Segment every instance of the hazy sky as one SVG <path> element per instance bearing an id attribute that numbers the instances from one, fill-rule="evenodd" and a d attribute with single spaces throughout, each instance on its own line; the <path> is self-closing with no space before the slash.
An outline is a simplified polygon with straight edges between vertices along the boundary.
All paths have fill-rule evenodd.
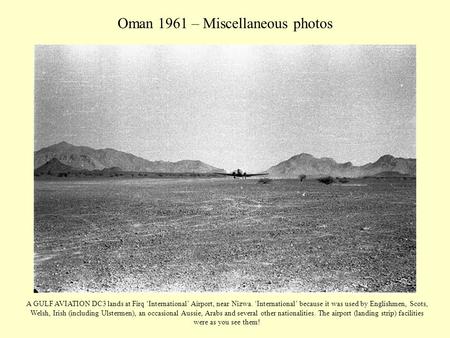
<path id="1" fill-rule="evenodd" d="M 98 148 L 113 148 L 152 160 L 168 160 L 197 159 L 217 167 L 229 170 L 240 168 L 250 171 L 264 170 L 296 154 L 306 152 L 318 157 L 331 157 L 339 162 L 352 161 L 355 165 L 374 161 L 384 154 L 415 158 L 415 85 L 416 67 L 415 46 L 193 46 L 37 46 L 35 52 L 35 150 L 61 141 Z"/>

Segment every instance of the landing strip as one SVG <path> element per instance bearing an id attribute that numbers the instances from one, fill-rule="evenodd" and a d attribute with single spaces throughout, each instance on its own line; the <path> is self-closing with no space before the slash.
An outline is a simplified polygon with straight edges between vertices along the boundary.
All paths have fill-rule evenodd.
<path id="1" fill-rule="evenodd" d="M 375 180 L 369 179 L 352 182 L 353 186 L 325 185 L 313 180 L 301 183 L 297 180 L 274 180 L 267 184 L 259 184 L 255 180 L 204 179 L 56 181 L 35 181 L 35 288 L 40 292 L 86 291 L 91 292 L 118 291 L 209 291 L 303 292 L 340 291 L 406 292 L 415 290 L 415 181 L 396 179 Z"/>

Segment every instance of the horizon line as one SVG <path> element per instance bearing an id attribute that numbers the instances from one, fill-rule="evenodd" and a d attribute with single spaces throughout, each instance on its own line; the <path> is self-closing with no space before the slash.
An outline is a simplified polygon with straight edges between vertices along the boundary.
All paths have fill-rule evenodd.
<path id="1" fill-rule="evenodd" d="M 170 161 L 172 160 L 150 160 L 144 157 L 137 155 L 133 153 L 109 147 L 99 148 L 95 148 L 90 146 L 82 145 L 76 145 L 64 140 L 47 146 L 42 147 L 36 151 L 34 146 L 34 153 L 50 147 L 64 143 L 74 147 L 83 147 L 90 148 L 94 150 L 112 150 L 117 151 L 135 156 L 150 162 L 165 162 L 174 163 L 184 161 L 199 161 L 203 163 L 219 169 L 226 170 L 223 168 L 219 168 L 214 165 L 198 159 L 185 159 Z M 395 156 L 389 153 L 386 153 L 378 156 L 376 160 L 372 162 L 368 162 L 360 165 L 354 165 L 352 161 L 338 162 L 332 157 L 328 156 L 324 156 L 318 157 L 309 153 L 304 152 L 300 152 L 289 157 L 281 161 L 276 164 L 271 166 L 272 167 L 289 160 L 297 156 L 304 155 L 308 155 L 320 160 L 323 159 L 330 159 L 334 161 L 338 164 L 342 164 L 349 163 L 353 166 L 363 166 L 367 164 L 376 162 L 381 158 L 385 156 L 391 156 L 395 158 L 411 160 L 417 160 L 417 157 L 409 157 Z M 269 168 L 264 170 L 271 169 Z"/>

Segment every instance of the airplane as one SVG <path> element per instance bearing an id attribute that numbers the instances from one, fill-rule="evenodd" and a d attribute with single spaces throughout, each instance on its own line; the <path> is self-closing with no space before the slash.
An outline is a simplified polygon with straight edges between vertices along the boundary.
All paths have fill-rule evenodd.
<path id="1" fill-rule="evenodd" d="M 217 174 L 225 176 L 233 176 L 234 180 L 237 177 L 245 179 L 248 177 L 255 176 L 261 176 L 268 175 L 268 173 L 249 174 L 248 174 L 240 169 L 238 169 L 230 173 L 214 173 Z"/>

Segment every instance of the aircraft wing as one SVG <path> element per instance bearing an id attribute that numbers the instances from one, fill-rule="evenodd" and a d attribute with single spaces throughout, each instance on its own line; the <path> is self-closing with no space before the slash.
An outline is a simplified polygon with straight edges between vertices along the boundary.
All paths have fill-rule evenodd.
<path id="1" fill-rule="evenodd" d="M 246 174 L 247 177 L 256 176 L 264 176 L 269 174 L 267 173 L 259 173 L 257 174 Z"/>
<path id="2" fill-rule="evenodd" d="M 221 175 L 226 176 L 236 176 L 236 174 L 228 173 L 220 173 L 214 172 L 213 174 Z"/>

